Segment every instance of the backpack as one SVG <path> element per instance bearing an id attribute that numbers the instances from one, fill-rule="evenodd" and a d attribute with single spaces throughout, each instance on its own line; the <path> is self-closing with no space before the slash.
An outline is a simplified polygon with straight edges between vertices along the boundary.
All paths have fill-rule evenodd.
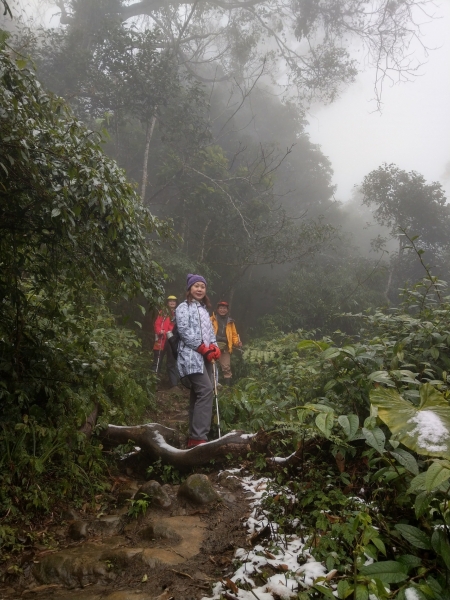
<path id="1" fill-rule="evenodd" d="M 167 333 L 167 340 L 170 346 L 173 355 L 175 359 L 176 360 L 178 356 L 178 348 L 180 341 L 180 336 L 178 330 L 176 322 L 172 331 Z"/>
<path id="2" fill-rule="evenodd" d="M 181 341 L 176 322 L 172 331 L 167 333 L 167 340 L 170 346 L 173 355 L 176 361 L 177 360 L 179 343 Z M 188 376 L 180 378 L 182 385 L 188 389 L 191 389 L 191 383 Z"/>

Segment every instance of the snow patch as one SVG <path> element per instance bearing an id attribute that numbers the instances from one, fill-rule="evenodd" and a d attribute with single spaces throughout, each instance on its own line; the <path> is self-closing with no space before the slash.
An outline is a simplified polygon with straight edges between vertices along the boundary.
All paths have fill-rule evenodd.
<path id="1" fill-rule="evenodd" d="M 271 592 L 275 595 L 283 600 L 286 600 L 291 597 L 297 595 L 296 591 L 298 587 L 298 583 L 295 579 L 287 578 L 281 575 L 275 575 L 268 579 L 267 587 L 267 591 Z"/>
<path id="2" fill-rule="evenodd" d="M 297 573 L 303 575 L 303 583 L 308 587 L 312 586 L 316 578 L 321 577 L 325 577 L 327 573 L 327 569 L 322 564 L 318 562 L 312 557 L 310 557 L 307 562 L 298 569 Z"/>
<path id="3" fill-rule="evenodd" d="M 411 436 L 418 435 L 418 445 L 430 452 L 442 452 L 447 450 L 446 440 L 448 439 L 449 433 L 439 417 L 436 413 L 430 410 L 423 410 L 425 411 L 420 411 L 408 422 L 417 425 L 410 433 Z"/>
<path id="4" fill-rule="evenodd" d="M 241 600 L 255 600 L 255 596 L 260 600 L 288 600 L 296 596 L 300 590 L 310 588 L 318 577 L 326 577 L 327 573 L 326 567 L 312 556 L 308 549 L 308 539 L 295 534 L 278 534 L 279 527 L 277 523 L 270 521 L 261 506 L 262 498 L 268 494 L 275 495 L 268 487 L 270 482 L 267 478 L 255 479 L 251 477 L 239 477 L 242 486 L 247 493 L 251 495 L 250 502 L 252 509 L 251 513 L 244 523 L 250 535 L 257 534 L 269 526 L 271 535 L 269 551 L 261 543 L 254 546 L 251 550 L 240 548 L 236 550 L 235 557 L 241 565 L 230 579 L 238 588 L 238 592 L 232 595 Z M 268 578 L 264 585 L 257 587 L 255 581 L 266 565 L 282 572 Z M 218 600 L 226 589 L 225 583 L 220 582 L 213 587 L 212 596 L 201 600 Z M 296 519 L 290 525 L 301 529 L 301 523 Z M 286 489 L 286 496 L 296 501 L 295 497 Z M 251 590 L 241 588 L 251 586 Z"/>
<path id="5" fill-rule="evenodd" d="M 405 591 L 405 596 L 406 600 L 420 600 L 420 598 L 418 594 L 416 589 L 411 587 L 412 588 L 407 588 Z"/>

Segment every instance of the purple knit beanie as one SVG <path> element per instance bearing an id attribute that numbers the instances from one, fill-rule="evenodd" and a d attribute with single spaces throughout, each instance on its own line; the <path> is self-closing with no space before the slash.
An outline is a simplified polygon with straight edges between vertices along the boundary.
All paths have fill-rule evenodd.
<path id="1" fill-rule="evenodd" d="M 198 282 L 201 282 L 205 284 L 206 287 L 207 283 L 205 279 L 200 275 L 196 274 L 188 274 L 187 277 L 187 288 L 185 289 L 189 290 L 192 285 Z"/>

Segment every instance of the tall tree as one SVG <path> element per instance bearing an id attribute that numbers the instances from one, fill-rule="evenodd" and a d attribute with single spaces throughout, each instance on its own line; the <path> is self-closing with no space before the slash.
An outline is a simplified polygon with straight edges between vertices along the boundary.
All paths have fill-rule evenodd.
<path id="1" fill-rule="evenodd" d="M 113 16 L 123 21 L 144 16 L 161 30 L 164 37 L 164 47 L 172 49 L 186 69 L 205 79 L 232 79 L 252 81 L 263 64 L 275 83 L 282 86 L 286 93 L 308 103 L 313 97 L 329 102 L 336 97 L 340 88 L 353 80 L 358 70 L 369 62 L 376 70 L 376 95 L 379 100 L 383 83 L 387 77 L 401 80 L 414 74 L 421 62 L 411 57 L 410 46 L 420 35 L 421 18 L 433 4 L 432 0 L 289 0 L 213 0 L 207 3 L 191 0 L 182 3 L 177 0 L 142 0 L 132 3 L 126 0 L 57 0 L 61 10 L 61 22 L 81 29 L 87 41 L 101 18 Z M 351 46 L 357 38 L 365 48 L 365 60 L 359 65 L 351 56 Z M 282 85 L 275 71 L 279 67 L 287 75 Z"/>
<path id="2" fill-rule="evenodd" d="M 399 252 L 402 252 L 405 244 L 402 230 L 406 231 L 410 236 L 420 235 L 421 243 L 436 254 L 450 243 L 450 209 L 442 185 L 438 182 L 427 183 L 422 175 L 414 171 L 407 172 L 392 164 L 384 164 L 365 177 L 361 188 L 363 195 L 363 204 L 374 208 L 374 216 L 379 223 L 390 228 L 393 236 L 399 238 Z"/>
<path id="3" fill-rule="evenodd" d="M 331 229 L 315 222 L 304 222 L 305 206 L 287 211 L 285 198 L 277 199 L 273 188 L 280 166 L 294 191 L 293 172 L 302 169 L 309 205 L 328 199 L 331 193 L 329 164 L 321 165 L 317 150 L 301 134 L 304 124 L 291 106 L 285 106 L 269 97 L 251 104 L 260 113 L 272 112 L 273 122 L 259 137 L 260 142 L 271 140 L 283 130 L 281 143 L 298 142 L 302 149 L 294 165 L 284 167 L 284 159 L 292 153 L 290 149 L 282 151 L 276 144 L 259 144 L 247 135 L 232 133 L 241 129 L 240 122 L 250 116 L 246 107 L 240 106 L 241 116 L 222 113 L 220 130 L 210 126 L 205 92 L 189 79 L 180 75 L 170 53 L 156 51 L 161 38 L 157 32 L 140 32 L 111 21 L 92 37 L 89 51 L 79 47 L 79 39 L 70 32 L 52 32 L 28 42 L 38 60 L 39 72 L 50 86 L 70 99 L 78 114 L 89 122 L 106 116 L 107 125 L 113 137 L 122 137 L 124 129 L 138 119 L 142 129 L 148 128 L 154 115 L 157 120 L 157 137 L 152 144 L 151 189 L 148 200 L 162 202 L 165 209 L 161 214 L 174 218 L 177 229 L 183 238 L 183 253 L 193 261 L 216 272 L 222 280 L 224 289 L 231 293 L 250 267 L 291 262 L 311 253 L 330 235 Z M 212 136 L 224 132 L 228 153 L 214 143 Z M 295 192 L 297 205 L 306 204 L 306 199 Z M 148 147 L 145 143 L 146 165 L 149 157 Z M 214 89 L 211 97 L 217 102 Z M 258 127 L 264 122 L 258 117 Z M 115 155 L 121 157 L 116 146 Z"/>
<path id="4" fill-rule="evenodd" d="M 69 100 L 77 115 L 90 125 L 101 122 L 111 135 L 109 149 L 122 164 L 127 164 L 127 137 L 132 137 L 133 173 L 138 180 L 141 168 L 141 194 L 145 201 L 148 174 L 149 150 L 156 124 L 159 135 L 169 141 L 175 137 L 179 148 L 198 144 L 208 138 L 208 128 L 205 118 L 207 108 L 204 92 L 190 76 L 181 73 L 171 51 L 159 52 L 161 38 L 158 32 L 148 30 L 140 31 L 130 27 L 122 27 L 115 19 L 102 22 L 91 39 L 89 47 L 81 45 L 79 36 L 73 31 L 47 30 L 34 35 L 27 33 L 21 36 L 37 63 L 41 80 L 53 91 Z M 141 160 L 136 168 L 136 156 L 142 136 L 144 140 Z"/>
<path id="5" fill-rule="evenodd" d="M 388 296 L 393 280 L 401 272 L 401 278 L 397 283 L 401 286 L 409 276 L 413 280 L 420 276 L 419 264 L 410 256 L 411 245 L 409 240 L 417 235 L 420 239 L 419 243 L 421 251 L 426 251 L 427 263 L 436 268 L 442 277 L 448 266 L 448 254 L 450 246 L 450 208 L 441 184 L 437 182 L 427 183 L 422 175 L 414 171 L 407 172 L 392 164 L 384 164 L 365 177 L 361 187 L 364 204 L 374 209 L 373 215 L 380 224 L 390 228 L 391 235 L 398 240 L 398 256 L 393 259 L 386 294 Z"/>
<path id="6" fill-rule="evenodd" d="M 231 299 L 237 287 L 252 267 L 280 265 L 304 260 L 322 248 L 334 234 L 333 228 L 317 220 L 292 219 L 273 193 L 272 165 L 276 167 L 276 158 L 269 154 L 262 154 L 254 160 L 245 161 L 245 154 L 241 155 L 237 169 L 232 165 L 219 146 L 211 146 L 198 152 L 193 161 L 183 164 L 178 156 L 168 157 L 163 175 L 172 183 L 171 195 L 168 199 L 168 212 L 173 215 L 176 229 L 182 234 L 183 242 L 182 253 L 188 255 L 202 267 L 215 273 L 216 289 Z"/>

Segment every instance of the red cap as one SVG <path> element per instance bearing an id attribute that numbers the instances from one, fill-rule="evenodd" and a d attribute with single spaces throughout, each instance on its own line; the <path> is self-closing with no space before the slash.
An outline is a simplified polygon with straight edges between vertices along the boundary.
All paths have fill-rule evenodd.
<path id="1" fill-rule="evenodd" d="M 225 301 L 221 301 L 217 303 L 217 306 L 226 306 L 228 309 L 229 305 L 228 302 Z"/>

